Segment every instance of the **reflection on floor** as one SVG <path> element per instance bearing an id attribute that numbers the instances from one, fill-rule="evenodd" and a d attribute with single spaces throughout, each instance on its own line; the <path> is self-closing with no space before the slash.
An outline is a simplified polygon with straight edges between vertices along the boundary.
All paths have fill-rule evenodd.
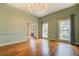
<path id="1" fill-rule="evenodd" d="M 7 46 L 1 47 L 0 48 L 0 55 L 3 56 L 50 56 L 48 55 L 53 56 L 78 56 L 79 54 L 79 46 L 72 45 L 64 43 L 57 42 L 53 41 L 49 41 L 45 39 L 38 39 L 36 40 L 32 38 L 29 39 L 25 42 L 17 44 Z"/>

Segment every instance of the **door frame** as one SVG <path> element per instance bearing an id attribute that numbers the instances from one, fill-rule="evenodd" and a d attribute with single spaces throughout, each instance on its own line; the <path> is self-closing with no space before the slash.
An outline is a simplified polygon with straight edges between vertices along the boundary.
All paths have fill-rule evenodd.
<path id="1" fill-rule="evenodd" d="M 30 37 L 31 37 L 31 30 L 33 30 L 34 34 L 34 38 L 37 39 L 38 37 L 38 33 L 37 24 L 30 21 L 28 22 L 27 23 L 27 36 Z M 33 29 L 32 27 L 33 25 Z"/>

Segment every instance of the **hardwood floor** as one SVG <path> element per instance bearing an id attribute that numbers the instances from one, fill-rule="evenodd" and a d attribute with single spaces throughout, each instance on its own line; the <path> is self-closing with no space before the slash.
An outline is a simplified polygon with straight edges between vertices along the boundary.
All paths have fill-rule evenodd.
<path id="1" fill-rule="evenodd" d="M 64 43 L 57 42 L 53 41 L 49 41 L 45 39 L 40 39 L 36 40 L 34 39 L 30 39 L 25 42 L 11 45 L 0 47 L 0 56 L 50 56 L 48 55 L 53 56 L 79 56 L 79 46 L 72 45 Z"/>

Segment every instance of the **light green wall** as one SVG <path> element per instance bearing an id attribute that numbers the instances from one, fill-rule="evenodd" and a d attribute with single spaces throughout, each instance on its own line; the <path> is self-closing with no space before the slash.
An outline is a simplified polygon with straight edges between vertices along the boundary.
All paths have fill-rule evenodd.
<path id="1" fill-rule="evenodd" d="M 61 10 L 57 12 L 51 14 L 43 17 L 39 19 L 41 20 L 38 22 L 48 22 L 48 27 L 49 25 L 48 30 L 48 39 L 54 40 L 52 39 L 58 39 L 58 21 L 62 19 L 69 18 L 71 14 L 75 14 L 79 12 L 79 8 L 78 10 L 79 5 L 75 5 L 77 6 L 72 6 L 74 7 L 67 8 L 63 10 Z M 40 32 L 39 36 L 41 37 L 41 30 L 40 28 Z M 41 29 L 41 24 L 40 27 Z"/>
<path id="2" fill-rule="evenodd" d="M 75 43 L 79 43 L 79 14 L 76 14 L 75 17 Z"/>
<path id="3" fill-rule="evenodd" d="M 22 11 L 15 8 L 9 6 L 5 4 L 0 4 L 0 44 L 5 44 L 13 42 L 26 40 L 27 28 L 27 22 L 30 21 L 34 23 L 38 24 L 38 18 L 32 15 L 26 13 Z"/>

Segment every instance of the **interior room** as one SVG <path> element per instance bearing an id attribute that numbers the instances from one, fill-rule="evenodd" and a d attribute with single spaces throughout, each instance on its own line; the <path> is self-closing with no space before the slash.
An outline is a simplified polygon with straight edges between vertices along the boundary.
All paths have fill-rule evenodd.
<path id="1" fill-rule="evenodd" d="M 77 3 L 0 3 L 0 56 L 79 56 L 79 24 L 78 26 L 79 20 L 79 4 Z"/>

